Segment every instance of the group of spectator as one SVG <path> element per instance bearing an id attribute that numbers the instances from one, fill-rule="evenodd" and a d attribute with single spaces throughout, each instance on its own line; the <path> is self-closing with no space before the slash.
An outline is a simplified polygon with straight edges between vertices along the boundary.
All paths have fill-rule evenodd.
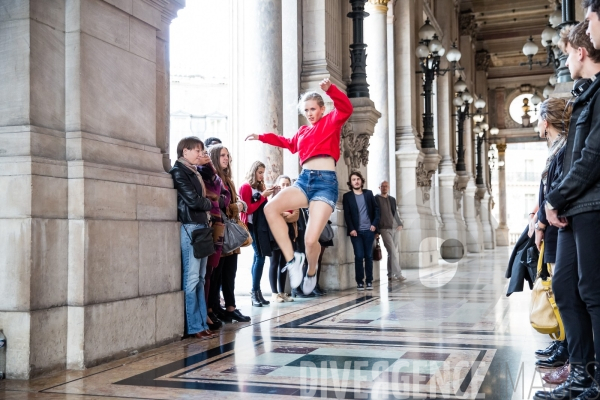
<path id="1" fill-rule="evenodd" d="M 298 287 L 291 287 L 291 295 L 286 292 L 287 278 L 286 261 L 271 232 L 264 210 L 270 198 L 277 196 L 279 191 L 292 185 L 294 180 L 282 174 L 271 188 L 267 188 L 264 181 L 265 165 L 258 160 L 252 164 L 238 192 L 232 178 L 229 151 L 217 138 L 212 137 L 203 142 L 195 137 L 186 137 L 179 142 L 177 150 L 178 158 L 170 172 L 178 195 L 178 219 L 181 223 L 181 240 L 186 331 L 187 335 L 202 339 L 214 337 L 224 322 L 249 322 L 250 318 L 242 313 L 236 306 L 235 287 L 239 249 L 229 253 L 222 252 L 224 237 L 224 217 L 234 220 L 241 220 L 247 227 L 251 237 L 254 253 L 251 270 L 252 278 L 251 301 L 253 306 L 260 307 L 273 303 L 293 302 L 295 297 L 316 297 L 327 294 L 318 284 L 324 250 L 334 244 L 332 240 L 320 242 L 321 250 L 318 258 L 317 283 L 312 292 L 307 294 Z M 388 280 L 405 280 L 401 272 L 396 234 L 402 227 L 394 198 L 388 194 L 389 184 L 385 181 L 380 184 L 380 194 L 374 196 L 372 191 L 363 189 L 365 181 L 360 172 L 351 173 L 348 185 L 351 190 L 343 198 L 345 216 L 355 256 L 355 272 L 358 290 L 372 289 L 374 240 L 381 235 L 388 254 Z M 288 234 L 296 252 L 305 252 L 304 237 L 310 215 L 308 208 L 286 210 L 281 214 L 287 224 Z M 195 258 L 192 243 L 192 231 L 211 226 L 215 252 L 208 257 Z M 264 298 L 260 285 L 266 257 L 270 257 L 269 278 L 272 296 L 270 301 Z M 309 266 L 305 262 L 303 275 Z"/>
<path id="2" fill-rule="evenodd" d="M 543 263 L 542 278 L 551 276 L 553 293 L 564 327 L 565 340 L 552 342 L 548 348 L 536 351 L 536 367 L 547 370 L 542 379 L 557 386 L 550 390 L 535 392 L 534 400 L 587 400 L 600 398 L 600 368 L 600 284 L 600 254 L 596 252 L 600 245 L 597 229 L 600 224 L 600 78 L 600 0 L 584 0 L 583 5 L 586 11 L 586 21 L 562 29 L 559 46 L 567 57 L 566 64 L 575 83 L 572 99 L 550 98 L 541 104 L 538 124 L 540 135 L 549 141 L 548 156 L 541 180 L 538 205 L 530 215 L 530 225 L 523 236 L 533 238 L 539 250 L 543 248 L 542 259 Z"/>

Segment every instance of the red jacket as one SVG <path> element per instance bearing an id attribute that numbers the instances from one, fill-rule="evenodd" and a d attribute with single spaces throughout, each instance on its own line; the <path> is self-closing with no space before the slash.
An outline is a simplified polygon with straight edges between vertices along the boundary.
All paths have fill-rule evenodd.
<path id="1" fill-rule="evenodd" d="M 252 188 L 249 183 L 245 182 L 240 186 L 239 191 L 239 196 L 247 205 L 247 212 L 240 212 L 240 218 L 246 225 L 248 222 L 248 216 L 254 213 L 267 199 L 261 195 L 261 197 L 259 201 L 252 203 L 252 195 L 253 193 Z"/>
<path id="2" fill-rule="evenodd" d="M 300 165 L 310 158 L 319 155 L 328 155 L 334 158 L 337 163 L 340 157 L 340 144 L 341 128 L 349 118 L 353 111 L 353 107 L 347 96 L 332 84 L 327 92 L 334 104 L 334 110 L 324 116 L 314 126 L 302 126 L 292 138 L 288 138 L 272 133 L 267 133 L 259 135 L 260 141 L 271 145 L 288 149 L 293 153 L 299 153 Z"/>

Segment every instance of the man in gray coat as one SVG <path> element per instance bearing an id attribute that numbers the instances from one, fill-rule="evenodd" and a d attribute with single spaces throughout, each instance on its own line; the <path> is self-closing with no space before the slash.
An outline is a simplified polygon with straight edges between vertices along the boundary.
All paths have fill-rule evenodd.
<path id="1" fill-rule="evenodd" d="M 389 190 L 389 183 L 385 180 L 379 185 L 380 194 L 376 195 L 376 199 L 380 208 L 380 219 L 378 228 L 385 247 L 388 254 L 387 267 L 388 280 L 396 279 L 400 281 L 405 281 L 406 279 L 402 274 L 400 262 L 400 257 L 398 245 L 398 232 L 403 228 L 403 224 L 397 212 L 396 199 L 388 194 Z M 394 229 L 394 222 L 396 226 Z"/>

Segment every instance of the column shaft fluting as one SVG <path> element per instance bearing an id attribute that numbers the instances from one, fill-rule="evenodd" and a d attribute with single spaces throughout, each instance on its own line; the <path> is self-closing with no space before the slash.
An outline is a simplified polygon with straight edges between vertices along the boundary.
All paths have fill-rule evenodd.
<path id="1" fill-rule="evenodd" d="M 375 190 L 382 180 L 389 181 L 390 177 L 389 168 L 389 134 L 388 79 L 386 66 L 388 61 L 387 56 L 387 0 L 381 1 L 369 1 L 365 8 L 369 14 L 364 23 L 364 30 L 365 42 L 368 46 L 368 53 L 367 74 L 370 87 L 370 97 L 381 116 L 375 127 L 374 133 L 370 140 L 369 150 L 370 154 L 368 172 L 369 188 Z"/>
<path id="2" fill-rule="evenodd" d="M 270 132 L 282 135 L 283 129 L 282 42 L 282 6 L 279 0 L 245 0 L 243 4 L 244 20 L 244 54 L 243 67 L 245 71 L 243 86 L 246 107 L 244 127 L 246 132 L 239 132 L 239 139 L 250 133 L 259 133 Z M 266 165 L 265 176 L 265 183 L 269 185 L 273 184 L 279 175 L 283 173 L 283 160 L 281 148 L 263 144 L 259 142 L 247 142 L 247 151 L 242 153 L 246 167 L 256 160 L 262 161 Z M 260 103 L 260 107 L 253 106 Z"/>

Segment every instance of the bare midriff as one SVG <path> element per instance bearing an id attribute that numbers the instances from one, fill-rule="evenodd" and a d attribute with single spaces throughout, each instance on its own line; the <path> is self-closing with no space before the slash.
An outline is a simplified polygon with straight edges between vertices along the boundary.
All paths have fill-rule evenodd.
<path id="1" fill-rule="evenodd" d="M 316 157 L 312 157 L 307 160 L 302 164 L 302 168 L 306 169 L 317 170 L 322 170 L 335 171 L 335 161 L 332 157 L 328 156 L 320 156 Z"/>

